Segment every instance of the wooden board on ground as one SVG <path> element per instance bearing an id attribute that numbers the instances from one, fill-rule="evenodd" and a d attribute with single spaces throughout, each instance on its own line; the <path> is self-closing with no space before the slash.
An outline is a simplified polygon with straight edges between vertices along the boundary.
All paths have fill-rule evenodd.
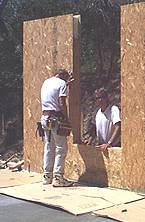
<path id="1" fill-rule="evenodd" d="M 141 199 L 143 200 L 140 200 L 130 203 L 117 206 L 116 206 L 106 209 L 95 211 L 94 213 L 100 216 L 107 216 L 112 218 L 116 220 L 118 220 L 124 222 L 144 222 L 145 220 L 145 199 Z"/>
<path id="2" fill-rule="evenodd" d="M 0 172 L 0 188 L 15 186 L 21 185 L 29 183 L 34 183 L 42 181 L 42 175 L 37 173 L 31 172 L 29 173 L 28 171 L 12 172 L 11 170 L 7 169 L 1 169 Z"/>
<path id="3" fill-rule="evenodd" d="M 0 189 L 0 193 L 12 196 L 18 198 L 45 204 L 51 206 L 58 207 L 67 211 L 75 215 L 77 215 L 102 209 L 132 201 L 137 200 L 142 198 L 142 196 L 136 193 L 124 190 L 119 189 L 105 188 L 94 187 L 82 186 L 77 185 L 73 187 L 61 188 L 55 188 L 51 186 L 53 185 L 44 186 L 40 183 L 33 184 L 26 184 L 21 186 L 5 188 Z"/>

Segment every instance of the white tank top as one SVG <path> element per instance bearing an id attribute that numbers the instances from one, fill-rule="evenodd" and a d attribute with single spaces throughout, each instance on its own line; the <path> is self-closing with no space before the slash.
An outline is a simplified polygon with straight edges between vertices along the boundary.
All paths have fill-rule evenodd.
<path id="1" fill-rule="evenodd" d="M 112 134 L 113 128 L 115 123 L 119 122 L 121 121 L 120 116 L 120 111 L 118 107 L 114 105 L 113 106 L 109 105 L 105 111 L 103 113 L 100 108 L 96 114 L 96 119 L 95 117 L 96 123 L 96 130 L 98 139 L 100 144 L 107 143 L 109 140 Z M 120 140 L 120 137 L 115 140 L 117 141 L 114 141 L 112 145 L 113 145 L 117 144 Z"/>

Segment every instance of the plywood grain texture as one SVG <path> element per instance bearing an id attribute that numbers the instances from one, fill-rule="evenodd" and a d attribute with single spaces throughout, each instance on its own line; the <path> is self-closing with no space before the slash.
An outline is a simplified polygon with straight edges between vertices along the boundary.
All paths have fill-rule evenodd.
<path id="1" fill-rule="evenodd" d="M 102 153 L 100 149 L 93 146 L 88 146 L 84 144 L 73 144 L 72 142 L 73 138 L 69 137 L 68 146 L 69 144 L 69 151 L 66 160 L 65 169 L 65 173 L 66 177 L 83 182 L 100 186 L 105 186 L 116 187 L 121 188 L 121 172 L 122 152 L 122 148 L 118 147 L 110 148 L 107 153 Z"/>
<path id="2" fill-rule="evenodd" d="M 75 35 L 75 31 L 80 29 L 78 20 L 74 20 L 73 15 L 60 16 L 53 18 L 24 22 L 24 148 L 25 168 L 38 172 L 42 172 L 43 144 L 39 138 L 35 138 L 36 123 L 39 119 L 41 115 L 40 94 L 40 89 L 43 81 L 50 76 L 57 68 L 62 67 L 73 70 L 75 79 L 74 84 L 70 87 L 69 96 L 69 111 L 73 128 L 73 134 L 68 139 L 69 151 L 66 159 L 65 170 L 65 174 L 68 178 L 103 186 L 109 186 L 134 190 L 145 190 L 145 148 L 144 144 L 145 122 L 145 115 L 144 117 L 145 106 L 144 101 L 145 97 L 144 83 L 145 79 L 144 72 L 144 56 L 145 20 L 145 3 L 125 5 L 121 7 L 121 101 L 122 123 L 122 148 L 117 148 L 109 149 L 108 153 L 104 154 L 97 148 L 90 146 L 73 144 L 79 142 L 81 126 L 80 111 L 80 80 L 79 73 L 80 63 L 79 59 L 80 53 L 80 36 Z"/>
<path id="3" fill-rule="evenodd" d="M 79 16 L 66 15 L 66 16 L 30 21 L 24 23 L 24 150 L 25 168 L 31 171 L 43 172 L 43 143 L 40 138 L 35 138 L 36 122 L 41 118 L 40 91 L 42 82 L 52 74 L 57 68 L 62 67 L 73 70 L 75 81 L 70 87 L 69 94 L 69 102 L 68 104 L 71 122 L 73 127 L 72 134 L 68 139 L 69 151 L 66 159 L 65 170 L 65 175 L 71 179 L 79 180 L 100 185 L 105 185 L 120 186 L 120 180 L 121 152 L 120 148 L 117 152 L 110 151 L 109 157 L 106 158 L 101 152 L 101 151 L 89 146 L 73 144 L 80 141 L 81 122 L 80 115 L 80 77 L 79 73 L 80 67 L 80 20 Z"/>
<path id="4" fill-rule="evenodd" d="M 23 94 L 24 100 L 23 102 L 24 106 L 24 151 L 25 167 L 38 172 L 42 172 L 43 145 L 41 139 L 35 137 L 36 126 L 36 122 L 40 119 L 41 115 L 40 95 L 40 91 L 43 81 L 49 77 L 59 68 L 73 69 L 73 15 L 67 15 L 65 16 L 61 16 L 45 19 L 36 20 L 32 21 L 24 22 L 23 37 L 24 47 L 23 45 L 24 59 L 24 90 Z M 79 71 L 76 73 L 79 74 Z"/>
<path id="5" fill-rule="evenodd" d="M 145 61 L 145 53 L 144 49 L 145 37 L 145 3 L 139 3 L 130 5 L 122 6 L 121 11 L 121 55 L 122 59 L 121 66 L 121 95 L 122 122 L 122 144 L 123 148 L 122 171 L 123 178 L 122 183 L 123 187 L 134 190 L 145 190 L 145 71 L 144 67 Z"/>
<path id="6" fill-rule="evenodd" d="M 75 80 L 73 84 L 70 85 L 69 108 L 69 115 L 72 126 L 73 138 L 73 143 L 80 143 L 81 133 L 81 110 L 80 105 L 81 107 L 80 100 L 80 59 L 80 38 L 81 40 L 80 33 L 80 25 L 81 21 L 80 20 L 80 16 L 76 15 L 77 16 L 73 16 L 73 65 L 73 76 Z"/>

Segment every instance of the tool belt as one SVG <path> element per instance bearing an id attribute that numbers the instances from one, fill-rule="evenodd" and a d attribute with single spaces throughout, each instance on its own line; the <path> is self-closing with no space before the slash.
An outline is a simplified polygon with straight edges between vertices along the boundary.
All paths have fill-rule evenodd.
<path id="1" fill-rule="evenodd" d="M 54 128 L 56 128 L 57 135 L 64 136 L 69 136 L 71 131 L 71 127 L 69 122 L 65 119 L 63 114 L 59 111 L 58 112 L 54 110 L 48 110 L 50 111 L 45 110 L 42 114 L 46 116 L 48 116 L 47 123 L 47 129 L 49 132 L 49 143 L 51 139 L 51 130 Z M 39 137 L 42 137 L 42 141 L 44 137 L 44 129 L 43 129 L 40 121 L 37 122 L 36 136 L 37 138 L 37 132 L 39 133 Z"/>
<path id="2" fill-rule="evenodd" d="M 58 112 L 54 110 L 45 110 L 41 113 L 45 116 L 51 117 L 55 117 L 56 116 Z"/>
<path id="3" fill-rule="evenodd" d="M 57 127 L 57 134 L 61 136 L 69 136 L 71 131 L 71 127 L 70 124 L 65 118 L 61 111 L 50 110 L 46 111 L 48 110 L 44 110 L 43 113 L 43 115 L 47 115 L 48 117 L 48 128 L 51 129 L 54 127 Z"/>
<path id="4" fill-rule="evenodd" d="M 63 118 L 61 117 L 63 116 L 57 116 L 55 117 L 49 117 L 47 121 L 47 125 L 49 133 L 49 135 L 51 134 L 51 130 L 54 128 L 56 128 L 57 135 L 64 136 L 69 136 L 71 131 L 71 128 L 70 123 Z"/>
<path id="5" fill-rule="evenodd" d="M 69 136 L 71 132 L 72 128 L 71 130 L 71 126 L 69 122 L 64 120 L 62 121 L 58 121 L 57 135 L 64 136 Z"/>
<path id="6" fill-rule="evenodd" d="M 69 136 L 71 131 L 71 127 L 69 122 L 64 119 L 57 117 L 49 117 L 47 121 L 47 129 L 49 132 L 49 142 L 51 138 L 51 130 L 54 128 L 56 128 L 57 135 L 64 136 Z"/>

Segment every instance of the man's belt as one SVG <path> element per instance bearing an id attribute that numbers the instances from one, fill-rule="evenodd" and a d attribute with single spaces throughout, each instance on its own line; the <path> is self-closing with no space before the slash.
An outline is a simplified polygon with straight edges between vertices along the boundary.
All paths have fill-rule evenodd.
<path id="1" fill-rule="evenodd" d="M 64 118 L 64 116 L 61 111 L 49 110 L 45 110 L 41 113 L 45 116 L 52 117 Z"/>
<path id="2" fill-rule="evenodd" d="M 58 113 L 54 110 L 45 110 L 41 113 L 45 116 L 52 116 L 50 117 L 55 116 L 56 116 L 56 113 Z"/>

